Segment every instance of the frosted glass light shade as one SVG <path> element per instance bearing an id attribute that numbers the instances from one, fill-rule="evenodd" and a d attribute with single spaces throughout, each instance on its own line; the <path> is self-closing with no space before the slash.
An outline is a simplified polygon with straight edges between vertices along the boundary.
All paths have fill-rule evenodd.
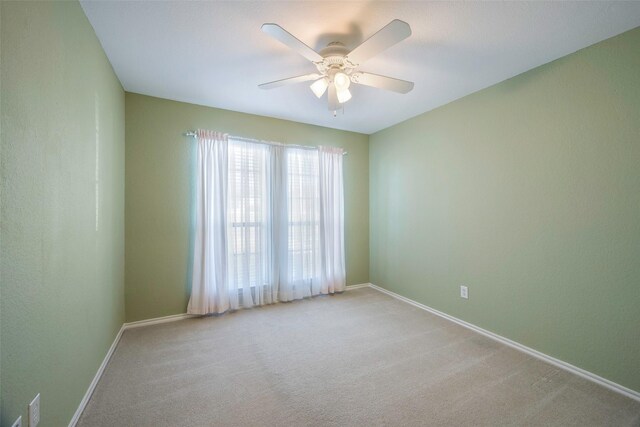
<path id="1" fill-rule="evenodd" d="M 340 103 L 344 103 L 350 100 L 352 96 L 349 90 L 347 89 L 343 89 L 341 90 L 337 90 L 337 94 L 338 102 Z"/>
<path id="2" fill-rule="evenodd" d="M 336 87 L 337 91 L 346 90 L 350 85 L 350 78 L 345 73 L 339 72 L 337 73 L 336 73 L 333 79 Z"/>
<path id="3" fill-rule="evenodd" d="M 327 90 L 328 84 L 327 79 L 325 78 L 321 78 L 310 85 L 310 87 L 314 94 L 319 98 L 321 98 L 326 90 Z"/>

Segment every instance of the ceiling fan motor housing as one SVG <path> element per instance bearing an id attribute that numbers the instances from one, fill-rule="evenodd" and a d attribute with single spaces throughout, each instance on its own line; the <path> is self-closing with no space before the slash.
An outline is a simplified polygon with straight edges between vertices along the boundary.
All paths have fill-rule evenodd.
<path id="1" fill-rule="evenodd" d="M 323 59 L 322 61 L 315 64 L 319 72 L 326 75 L 331 79 L 335 73 L 341 71 L 347 74 L 350 74 L 353 68 L 346 60 L 346 55 L 350 52 L 341 42 L 333 42 L 329 44 L 319 52 Z"/>

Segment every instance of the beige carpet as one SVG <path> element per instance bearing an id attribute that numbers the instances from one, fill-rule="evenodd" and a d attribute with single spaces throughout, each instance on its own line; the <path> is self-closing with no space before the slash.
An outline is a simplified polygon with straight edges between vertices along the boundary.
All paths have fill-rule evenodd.
<path id="1" fill-rule="evenodd" d="M 364 288 L 337 295 L 241 311 L 223 316 L 193 319 L 127 330 L 80 420 L 79 426 L 305 426 L 436 425 L 470 426 L 529 425 L 552 426 L 640 426 L 640 403 L 627 398 L 433 315 L 371 289 Z"/>

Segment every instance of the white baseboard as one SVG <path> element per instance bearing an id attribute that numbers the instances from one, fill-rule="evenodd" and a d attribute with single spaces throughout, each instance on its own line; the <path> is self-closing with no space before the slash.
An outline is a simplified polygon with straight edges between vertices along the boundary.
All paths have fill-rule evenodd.
<path id="1" fill-rule="evenodd" d="M 372 284 L 370 283 L 364 283 L 360 284 L 350 285 L 346 286 L 345 290 L 348 291 L 372 286 Z"/>
<path id="2" fill-rule="evenodd" d="M 137 328 L 138 327 L 145 326 L 176 321 L 193 317 L 197 317 L 197 315 L 193 315 L 185 313 L 180 314 L 172 315 L 161 317 L 131 322 L 123 324 L 123 329 Z"/>
<path id="3" fill-rule="evenodd" d="M 180 313 L 182 314 L 178 314 L 155 318 L 148 319 L 126 323 L 123 324 L 123 329 L 127 329 L 150 325 L 163 323 L 176 321 L 193 317 L 198 317 L 201 315 L 195 315 L 184 313 Z M 346 291 L 372 286 L 372 284 L 370 283 L 364 283 L 360 284 L 350 285 L 345 287 L 345 291 Z"/>
<path id="4" fill-rule="evenodd" d="M 78 421 L 90 399 L 105 369 L 117 346 L 120 340 L 125 327 L 123 325 L 118 332 L 114 340 L 101 364 L 98 369 L 97 372 L 89 386 L 88 389 L 80 403 L 69 424 L 69 427 L 75 427 Z"/>
<path id="5" fill-rule="evenodd" d="M 578 367 L 553 357 L 494 333 L 430 307 L 373 284 L 368 284 L 371 288 L 386 294 L 392 297 L 422 309 L 467 328 L 513 348 L 584 378 L 637 401 L 640 401 L 640 392 L 628 388 L 602 377 Z"/>

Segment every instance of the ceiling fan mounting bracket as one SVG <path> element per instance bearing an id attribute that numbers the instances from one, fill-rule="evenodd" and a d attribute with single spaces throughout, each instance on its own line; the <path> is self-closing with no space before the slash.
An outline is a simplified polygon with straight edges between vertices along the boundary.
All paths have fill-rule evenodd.
<path id="1" fill-rule="evenodd" d="M 332 57 L 339 57 L 343 58 L 349 53 L 349 49 L 346 48 L 343 43 L 339 42 L 330 42 L 325 48 L 321 49 L 319 53 L 323 58 Z"/>

